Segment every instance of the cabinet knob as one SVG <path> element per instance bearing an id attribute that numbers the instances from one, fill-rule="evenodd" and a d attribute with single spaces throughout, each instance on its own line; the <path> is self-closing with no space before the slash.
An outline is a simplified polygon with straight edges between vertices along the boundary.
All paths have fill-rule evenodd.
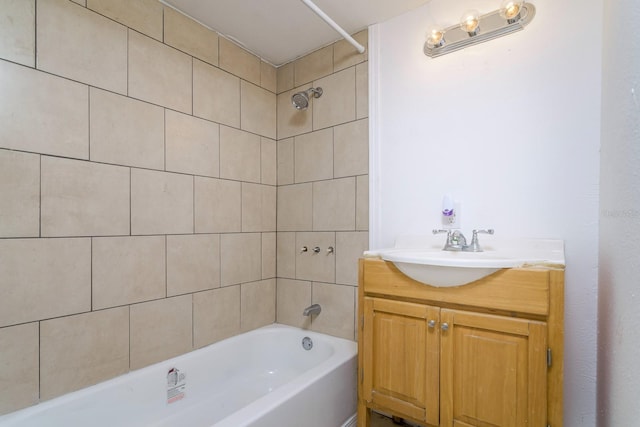
<path id="1" fill-rule="evenodd" d="M 441 325 L 441 329 L 444 331 L 447 331 L 449 328 L 448 322 L 447 324 L 446 322 Z"/>
<path id="2" fill-rule="evenodd" d="M 307 252 L 308 251 L 308 247 L 307 246 L 303 246 L 300 250 L 301 253 Z"/>
<path id="3" fill-rule="evenodd" d="M 321 251 L 320 247 L 317 246 L 313 248 L 313 252 L 315 253 L 319 253 Z"/>
<path id="4" fill-rule="evenodd" d="M 434 320 L 429 320 L 428 323 L 428 327 L 430 328 L 434 328 L 436 324 L 436 321 Z"/>

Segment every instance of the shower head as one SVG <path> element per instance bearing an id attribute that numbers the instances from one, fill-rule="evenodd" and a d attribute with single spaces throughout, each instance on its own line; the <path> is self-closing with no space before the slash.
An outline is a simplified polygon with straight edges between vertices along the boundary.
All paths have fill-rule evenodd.
<path id="1" fill-rule="evenodd" d="M 295 93 L 291 99 L 292 103 L 296 109 L 301 110 L 308 108 L 310 96 L 312 94 L 314 98 L 318 98 L 322 95 L 323 91 L 321 87 L 315 88 L 311 87 L 305 91 Z"/>

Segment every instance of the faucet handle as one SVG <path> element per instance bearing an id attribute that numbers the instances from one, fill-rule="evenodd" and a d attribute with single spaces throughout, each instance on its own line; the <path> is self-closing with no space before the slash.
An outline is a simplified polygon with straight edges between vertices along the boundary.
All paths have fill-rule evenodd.
<path id="1" fill-rule="evenodd" d="M 476 235 L 480 233 L 484 234 L 488 234 L 493 235 L 494 233 L 494 229 L 474 229 L 473 232 L 473 236 L 478 236 Z"/>
<path id="2" fill-rule="evenodd" d="M 471 244 L 469 245 L 468 250 L 468 251 L 473 252 L 482 252 L 483 250 L 480 245 L 479 242 L 478 238 L 478 234 L 488 234 L 493 235 L 494 233 L 494 229 L 474 229 L 473 231 Z"/>

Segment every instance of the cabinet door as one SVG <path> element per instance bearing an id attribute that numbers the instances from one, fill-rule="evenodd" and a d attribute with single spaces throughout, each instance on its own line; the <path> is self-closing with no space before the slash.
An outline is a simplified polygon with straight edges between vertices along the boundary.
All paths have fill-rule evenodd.
<path id="1" fill-rule="evenodd" d="M 388 409 L 396 415 L 435 425 L 439 424 L 439 330 L 436 326 L 439 320 L 439 309 L 424 305 L 366 297 L 364 301 L 364 327 L 363 331 L 364 363 L 363 393 L 365 400 L 376 406 Z"/>
<path id="2" fill-rule="evenodd" d="M 511 318 L 443 309 L 441 313 L 441 400 L 441 427 L 537 427 L 546 426 L 546 323 Z"/>

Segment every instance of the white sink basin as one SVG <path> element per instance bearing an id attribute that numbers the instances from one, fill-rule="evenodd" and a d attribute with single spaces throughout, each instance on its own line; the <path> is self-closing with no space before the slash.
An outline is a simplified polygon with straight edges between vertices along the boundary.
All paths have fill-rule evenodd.
<path id="1" fill-rule="evenodd" d="M 461 252 L 441 251 L 444 244 L 443 236 L 424 236 L 399 238 L 394 248 L 366 251 L 365 256 L 378 257 L 391 262 L 403 273 L 416 281 L 433 286 L 442 287 L 459 286 L 473 282 L 504 268 L 531 266 L 564 267 L 564 249 L 562 240 L 530 239 L 497 240 L 484 235 L 483 252 Z"/>

